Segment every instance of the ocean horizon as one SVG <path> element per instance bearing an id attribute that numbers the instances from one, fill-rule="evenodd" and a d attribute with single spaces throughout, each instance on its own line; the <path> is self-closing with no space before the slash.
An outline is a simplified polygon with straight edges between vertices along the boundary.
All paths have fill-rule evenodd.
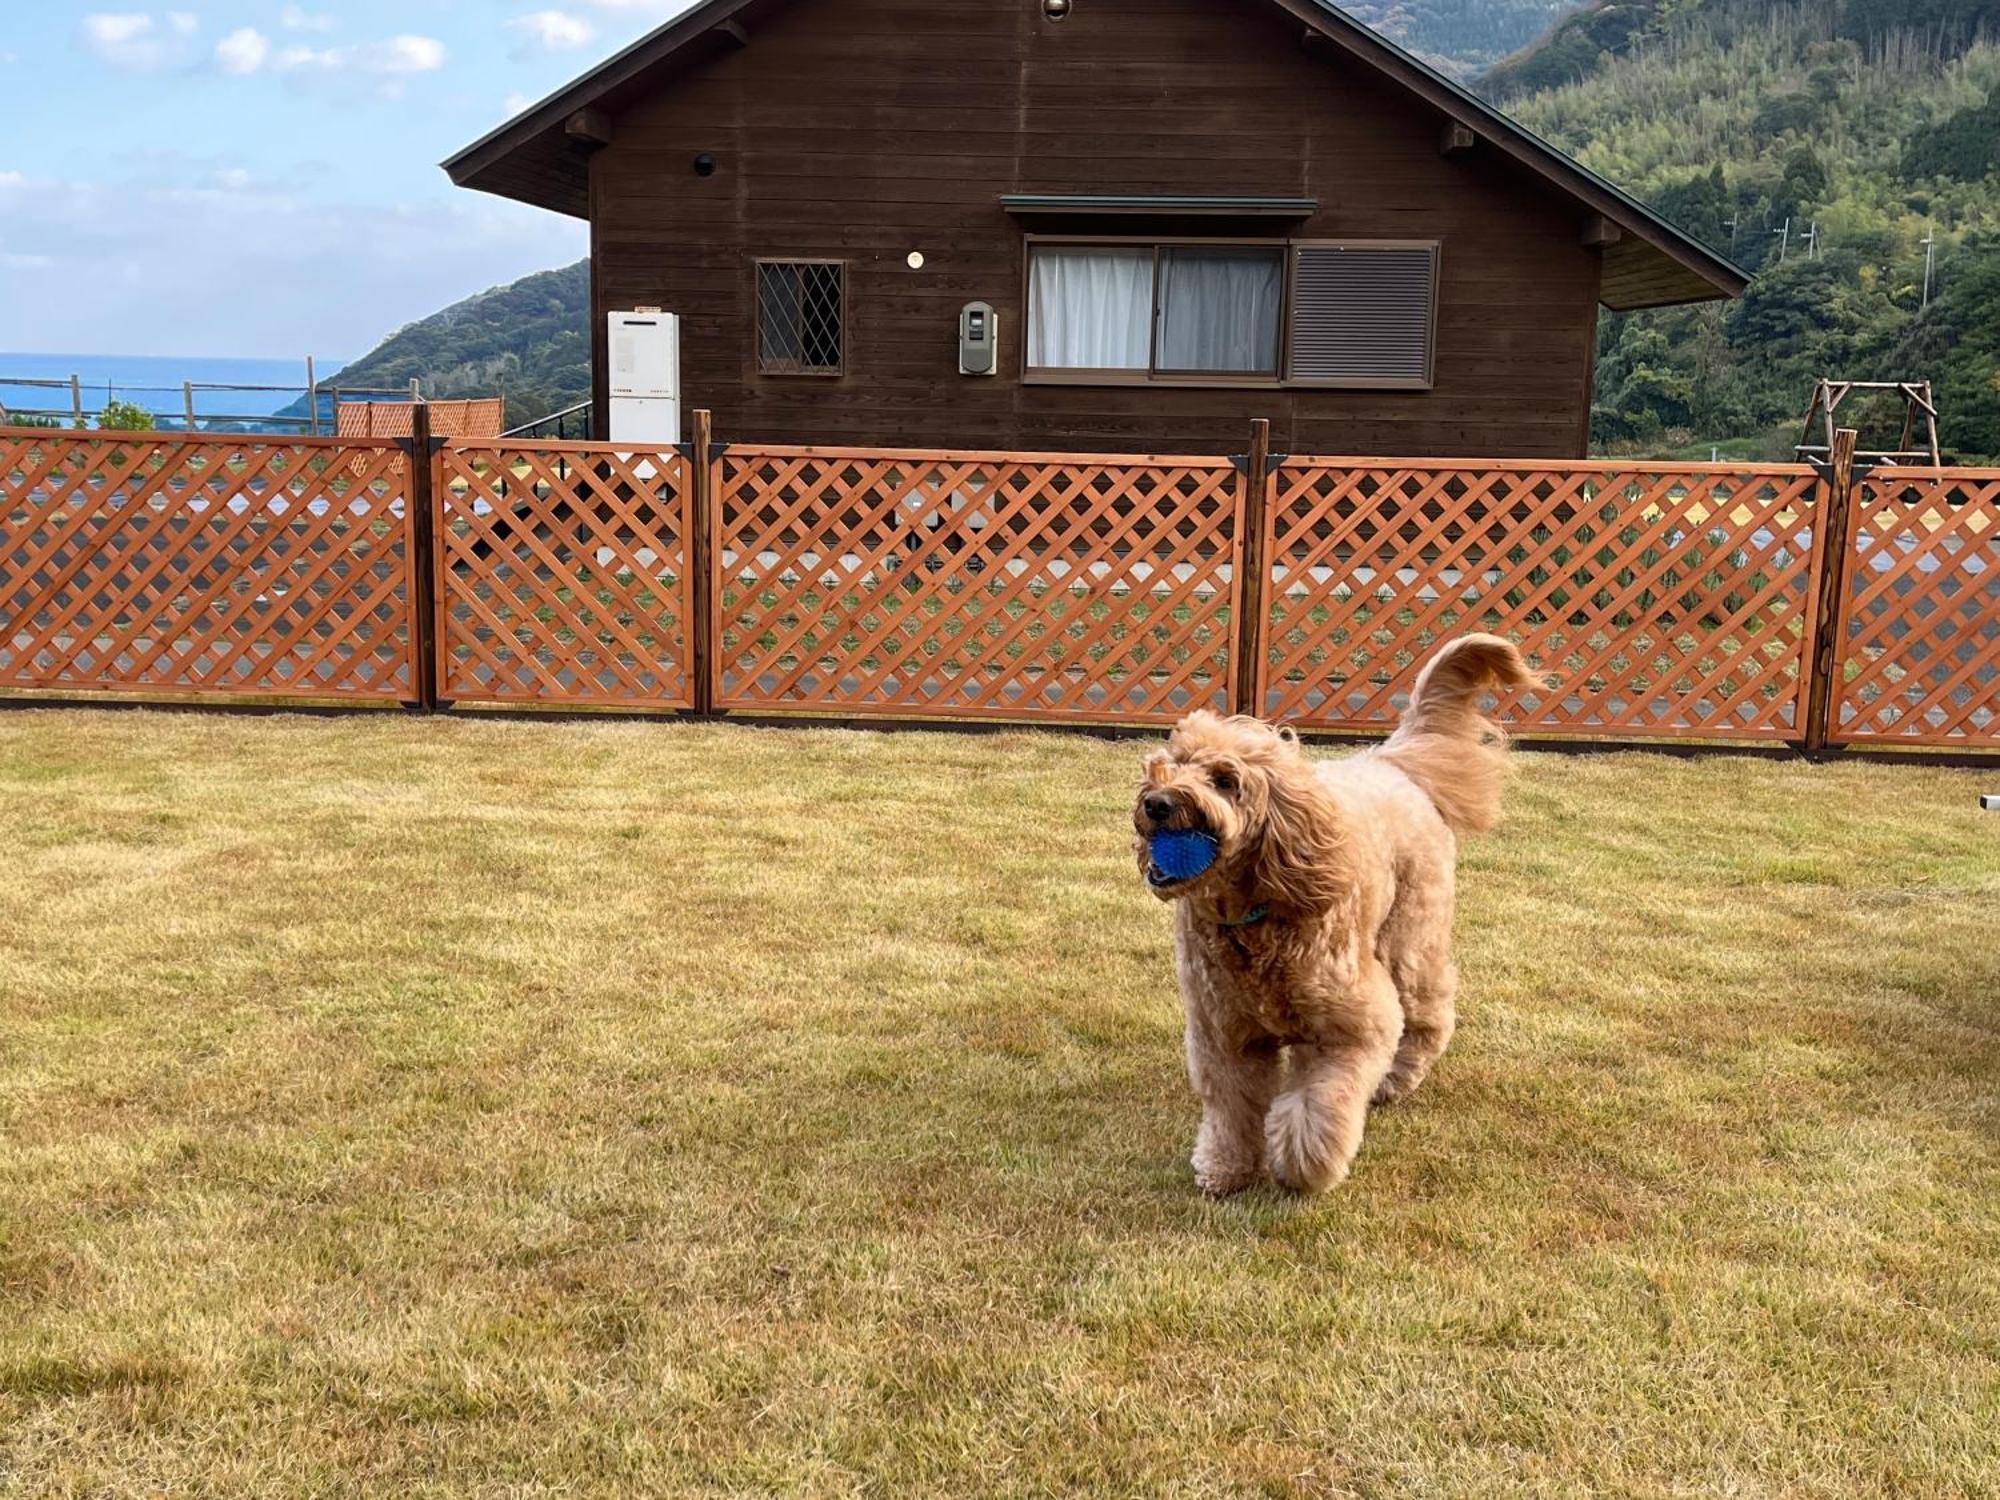
<path id="1" fill-rule="evenodd" d="M 197 418 L 266 418 L 300 402 L 308 389 L 305 358 L 242 358 L 0 352 L 0 405 L 15 411 L 40 411 L 67 415 L 72 409 L 71 377 L 79 380 L 85 414 L 95 414 L 112 398 L 130 401 L 162 417 L 185 417 L 185 384 L 275 387 L 264 391 L 197 390 L 194 394 Z M 315 359 L 317 380 L 324 389 L 348 362 L 340 358 Z M 20 385 L 22 380 L 61 382 L 59 387 Z"/>

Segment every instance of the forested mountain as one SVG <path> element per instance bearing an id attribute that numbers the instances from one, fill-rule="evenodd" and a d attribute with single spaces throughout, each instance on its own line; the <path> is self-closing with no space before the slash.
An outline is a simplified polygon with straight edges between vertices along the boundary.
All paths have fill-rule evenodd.
<path id="1" fill-rule="evenodd" d="M 1576 9 L 1581 0 L 1336 0 L 1342 9 L 1448 73 L 1461 77 L 1474 74 L 1541 37 L 1561 17 Z"/>
<path id="2" fill-rule="evenodd" d="M 1536 44 L 1490 68 L 1480 80 L 1481 91 L 1502 102 L 1520 94 L 1573 82 L 1592 75 L 1601 65 L 1674 35 L 1691 21 L 1731 14 L 1755 16 L 1771 11 L 1770 0 L 1744 6 L 1739 0 L 1594 0 L 1580 8 L 1558 7 L 1572 12 Z M 1893 33 L 1902 33 L 1921 45 L 1960 51 L 1981 33 L 2000 29 L 2000 0 L 1827 0 L 1816 6 L 1828 35 L 1875 48 Z"/>
<path id="3" fill-rule="evenodd" d="M 419 377 L 426 395 L 440 399 L 505 392 L 509 425 L 522 423 L 590 396 L 589 285 L 587 260 L 477 294 L 396 332 L 368 355 L 342 368 L 338 381 L 346 386 L 398 388 Z"/>
<path id="4" fill-rule="evenodd" d="M 1756 273 L 1750 292 L 1733 304 L 1605 316 L 1601 330 L 1594 434 L 1598 444 L 1667 449 L 1758 435 L 1757 449 L 1773 453 L 1791 439 L 1815 378 L 1928 378 L 1937 383 L 1946 445 L 1974 455 L 2000 454 L 2000 53 L 1981 31 L 2000 0 L 1832 0 L 1684 5 L 1660 22 L 1672 0 L 1657 0 L 1654 27 L 1616 56 L 1598 56 L 1577 81 L 1512 97 L 1505 106 L 1515 117 Z M 1930 303 L 1925 306 L 1925 238 L 1936 237 Z M 1609 3 L 1562 27 L 1548 45 L 1560 50 L 1577 22 L 1612 11 Z M 1511 77 L 1535 70 L 1533 54 L 1506 65 Z M 1884 23 L 1890 12 L 1924 22 L 1914 30 Z"/>

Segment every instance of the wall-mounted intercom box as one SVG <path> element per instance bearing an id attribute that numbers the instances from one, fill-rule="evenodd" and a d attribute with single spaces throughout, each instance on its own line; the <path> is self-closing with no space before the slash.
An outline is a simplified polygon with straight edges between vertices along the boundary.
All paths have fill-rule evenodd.
<path id="1" fill-rule="evenodd" d="M 992 376 L 997 370 L 998 319 L 991 305 L 981 301 L 967 303 L 961 310 L 959 328 L 959 374 L 975 376 Z"/>

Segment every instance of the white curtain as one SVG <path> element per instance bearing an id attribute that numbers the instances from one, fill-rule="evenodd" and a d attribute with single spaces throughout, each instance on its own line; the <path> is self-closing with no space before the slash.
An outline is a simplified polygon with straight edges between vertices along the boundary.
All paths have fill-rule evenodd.
<path id="1" fill-rule="evenodd" d="M 1162 252 L 1159 369 L 1166 371 L 1216 371 L 1276 373 L 1281 302 L 1281 252 L 1252 249 L 1213 249 L 1169 247 Z"/>
<path id="2" fill-rule="evenodd" d="M 1031 261 L 1028 345 L 1028 363 L 1031 368 L 1147 370 L 1152 307 L 1153 253 L 1150 248 L 1117 249 L 1037 247 Z"/>

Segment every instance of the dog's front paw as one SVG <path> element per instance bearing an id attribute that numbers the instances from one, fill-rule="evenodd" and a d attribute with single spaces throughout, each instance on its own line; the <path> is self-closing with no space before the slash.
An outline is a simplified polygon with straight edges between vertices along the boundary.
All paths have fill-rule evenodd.
<path id="1" fill-rule="evenodd" d="M 1191 1160 L 1196 1185 L 1203 1194 L 1213 1198 L 1229 1197 L 1248 1189 L 1256 1183 L 1260 1174 L 1260 1165 L 1254 1162 L 1246 1163 L 1240 1160 L 1222 1160 L 1198 1151 Z"/>
<path id="2" fill-rule="evenodd" d="M 1267 1156 L 1272 1177 L 1280 1186 L 1297 1193 L 1319 1193 L 1336 1186 L 1350 1174 L 1351 1153 L 1342 1152 L 1320 1115 L 1305 1099 L 1295 1095 L 1281 1098 L 1266 1118 Z"/>
<path id="3" fill-rule="evenodd" d="M 1272 1178 L 1279 1186 L 1291 1192 L 1303 1195 L 1319 1194 L 1337 1186 L 1349 1176 L 1350 1164 L 1303 1154 L 1272 1163 Z"/>
<path id="4" fill-rule="evenodd" d="M 1371 1099 L 1371 1104 L 1377 1106 L 1392 1104 L 1404 1098 L 1414 1090 L 1417 1080 L 1398 1070 L 1392 1070 L 1377 1087 Z"/>
<path id="5" fill-rule="evenodd" d="M 1255 1184 L 1258 1174 L 1254 1172 L 1218 1172 L 1204 1171 L 1198 1168 L 1195 1173 L 1195 1181 L 1198 1188 L 1205 1196 L 1218 1199 L 1233 1196 L 1246 1190 Z"/>

